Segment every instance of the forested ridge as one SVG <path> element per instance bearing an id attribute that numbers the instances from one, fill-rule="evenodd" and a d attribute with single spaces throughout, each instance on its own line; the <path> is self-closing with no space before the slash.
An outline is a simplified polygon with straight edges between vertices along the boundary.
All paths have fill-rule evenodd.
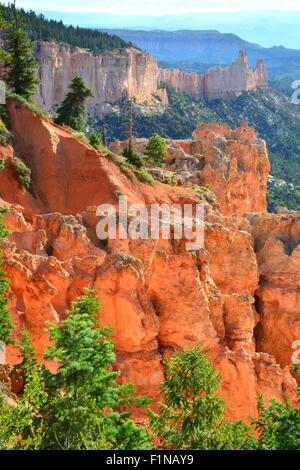
<path id="1" fill-rule="evenodd" d="M 93 29 L 83 28 L 65 25 L 62 21 L 48 20 L 42 15 L 38 15 L 33 11 L 28 12 L 21 8 L 20 10 L 26 22 L 25 28 L 31 41 L 35 41 L 39 40 L 48 41 L 55 40 L 55 41 L 67 43 L 74 47 L 76 46 L 87 49 L 96 54 L 117 49 L 121 49 L 132 46 L 132 43 L 124 41 L 120 37 Z M 7 9 L 3 12 L 2 16 L 9 21 L 13 10 L 13 5 L 9 4 Z"/>

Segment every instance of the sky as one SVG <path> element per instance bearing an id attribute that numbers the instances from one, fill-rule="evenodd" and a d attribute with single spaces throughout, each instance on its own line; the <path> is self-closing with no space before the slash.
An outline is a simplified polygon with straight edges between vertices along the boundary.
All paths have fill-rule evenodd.
<path id="1" fill-rule="evenodd" d="M 139 0 L 75 0 L 64 1 L 58 0 L 27 0 L 17 0 L 17 6 L 25 9 L 40 10 L 52 10 L 66 12 L 84 12 L 88 13 L 95 12 L 102 12 L 118 14 L 143 15 L 153 15 L 176 14 L 192 12 L 237 11 L 274 10 L 296 10 L 300 11 L 300 4 L 299 0 L 219 0 Z M 9 3 L 4 1 L 3 3 Z"/>

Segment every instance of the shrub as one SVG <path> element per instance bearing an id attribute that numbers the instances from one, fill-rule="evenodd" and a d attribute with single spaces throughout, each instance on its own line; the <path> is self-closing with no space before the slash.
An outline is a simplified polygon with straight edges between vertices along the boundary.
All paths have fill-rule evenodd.
<path id="1" fill-rule="evenodd" d="M 0 117 L 0 145 L 5 146 L 7 145 L 7 138 L 6 136 L 7 130 Z"/>
<path id="2" fill-rule="evenodd" d="M 127 162 L 133 165 L 137 168 L 141 168 L 143 167 L 145 163 L 143 158 L 136 152 L 131 148 L 125 147 L 122 153 L 122 154 L 127 160 Z"/>
<path id="3" fill-rule="evenodd" d="M 93 132 L 90 137 L 89 140 L 90 145 L 95 148 L 98 149 L 98 147 L 99 147 L 101 143 L 99 138 L 96 132 Z"/>
<path id="4" fill-rule="evenodd" d="M 16 177 L 20 185 L 21 189 L 25 189 L 29 190 L 31 186 L 31 171 L 26 165 L 23 161 L 16 157 L 15 156 L 12 160 L 12 166 Z"/>
<path id="5" fill-rule="evenodd" d="M 164 177 L 166 178 L 163 178 L 161 182 L 164 184 L 167 184 L 173 186 L 177 186 L 178 184 L 177 180 L 175 180 L 169 177 Z"/>
<path id="6" fill-rule="evenodd" d="M 154 178 L 148 173 L 143 169 L 137 169 L 133 171 L 139 181 L 153 185 L 155 182 Z"/>
<path id="7" fill-rule="evenodd" d="M 153 163 L 157 165 L 161 165 L 167 157 L 168 153 L 167 150 L 167 146 L 163 139 L 156 133 L 154 133 L 152 137 L 149 140 L 147 144 L 145 154 L 149 157 L 150 161 L 150 163 Z"/>

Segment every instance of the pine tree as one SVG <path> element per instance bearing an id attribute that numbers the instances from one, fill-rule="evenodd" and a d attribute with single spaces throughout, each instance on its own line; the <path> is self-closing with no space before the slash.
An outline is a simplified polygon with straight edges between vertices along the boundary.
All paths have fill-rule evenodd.
<path id="1" fill-rule="evenodd" d="M 21 364 L 16 366 L 17 370 L 21 370 L 24 374 L 25 383 L 23 393 L 21 397 L 17 399 L 15 406 L 8 404 L 5 399 L 0 397 L 0 450 L 10 450 L 14 449 L 25 450 L 36 450 L 40 448 L 43 434 L 43 424 L 44 420 L 41 412 L 47 401 L 47 393 L 45 389 L 45 384 L 42 375 L 43 367 L 37 362 L 36 351 L 32 344 L 30 336 L 27 331 L 23 330 L 20 343 L 18 347 L 21 353 Z"/>
<path id="2" fill-rule="evenodd" d="M 6 296 L 6 294 L 9 284 L 9 279 L 5 278 L 5 272 L 1 269 L 1 265 L 3 264 L 2 256 L 4 251 L 0 250 L 0 343 L 8 344 L 12 342 L 11 335 L 11 331 L 14 326 L 12 322 L 10 313 L 7 308 L 7 305 L 9 301 Z M 7 207 L 0 209 L 0 247 L 9 233 L 4 224 L 3 215 L 8 212 Z M 3 159 L 0 162 L 0 171 L 3 169 L 4 165 Z"/>
<path id="3" fill-rule="evenodd" d="M 125 147 L 122 153 L 122 155 L 126 158 L 128 163 L 136 167 L 137 168 L 141 168 L 143 167 L 145 163 L 143 158 L 131 147 L 132 148 Z"/>
<path id="4" fill-rule="evenodd" d="M 259 416 L 257 419 L 252 418 L 252 422 L 258 434 L 256 450 L 300 450 L 300 410 L 293 407 L 288 401 L 285 403 L 281 403 L 274 399 L 270 400 L 268 407 L 265 406 L 263 395 L 257 397 L 257 405 Z"/>
<path id="5" fill-rule="evenodd" d="M 156 133 L 154 133 L 152 137 L 149 140 L 147 144 L 145 153 L 149 158 L 151 164 L 154 165 L 160 165 L 164 162 L 168 155 L 167 148 L 167 146 L 162 138 Z"/>
<path id="6" fill-rule="evenodd" d="M 86 101 L 87 97 L 93 97 L 94 95 L 93 91 L 87 87 L 83 79 L 79 76 L 75 76 L 72 81 L 69 87 L 70 91 L 66 96 L 64 100 L 61 105 L 57 109 L 57 116 L 55 122 L 60 125 L 68 126 L 72 128 L 77 131 L 82 131 L 87 118 Z"/>
<path id="7" fill-rule="evenodd" d="M 36 73 L 38 65 L 33 55 L 33 46 L 30 42 L 27 32 L 23 30 L 24 24 L 20 12 L 16 9 L 15 0 L 12 18 L 12 23 L 10 31 L 5 36 L 6 42 L 5 49 L 7 53 L 4 59 L 4 65 L 5 71 L 3 75 L 4 80 L 9 88 L 15 93 L 23 97 L 29 101 L 31 100 L 36 91 L 36 87 L 39 83 Z"/>
<path id="8" fill-rule="evenodd" d="M 165 378 L 162 383 L 161 390 L 163 402 L 159 403 L 159 414 L 149 410 L 149 423 L 153 432 L 163 440 L 162 447 L 166 449 L 201 450 L 214 450 L 242 448 L 247 444 L 251 449 L 253 438 L 250 433 L 250 429 L 243 421 L 231 422 L 224 418 L 224 402 L 218 394 L 218 390 L 222 377 L 211 364 L 206 355 L 199 345 L 191 349 L 185 348 L 182 352 L 176 351 L 172 357 L 165 359 Z"/>
<path id="9" fill-rule="evenodd" d="M 143 428 L 136 426 L 130 418 L 131 414 L 125 410 L 129 405 L 143 406 L 150 402 L 146 397 L 135 397 L 135 387 L 131 384 L 120 385 L 116 382 L 119 372 L 112 371 L 111 364 L 116 360 L 113 351 L 113 343 L 110 338 L 111 329 L 106 327 L 98 328 L 96 314 L 101 308 L 99 301 L 94 295 L 94 290 L 89 290 L 74 303 L 71 310 L 66 312 L 67 317 L 60 325 L 50 324 L 50 339 L 53 343 L 47 347 L 45 358 L 56 361 L 58 369 L 56 374 L 50 374 L 47 379 L 50 399 L 44 411 L 47 416 L 45 436 L 41 448 L 54 449 L 79 449 L 96 447 L 100 445 L 110 449 L 145 449 L 150 448 L 150 442 Z"/>
<path id="10" fill-rule="evenodd" d="M 8 20 L 7 22 L 3 17 L 2 14 L 3 13 L 8 9 L 2 5 L 0 5 L 0 31 L 9 26 Z M 5 59 L 6 54 L 2 47 L 0 47 L 0 59 L 1 61 Z"/>
<path id="11" fill-rule="evenodd" d="M 101 136 L 101 131 L 97 131 L 99 132 L 93 132 L 90 136 L 89 141 L 92 146 L 97 149 L 101 146 L 101 140 L 100 142 Z"/>

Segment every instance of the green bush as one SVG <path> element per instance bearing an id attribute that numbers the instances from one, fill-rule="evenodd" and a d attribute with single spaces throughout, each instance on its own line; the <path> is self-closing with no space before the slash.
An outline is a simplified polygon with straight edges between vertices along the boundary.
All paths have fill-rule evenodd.
<path id="1" fill-rule="evenodd" d="M 173 186 L 177 186 L 178 184 L 177 180 L 175 180 L 169 177 L 164 177 L 166 178 L 163 178 L 161 182 L 164 184 L 167 184 Z"/>
<path id="2" fill-rule="evenodd" d="M 125 147 L 122 153 L 122 154 L 127 160 L 127 162 L 133 165 L 137 168 L 141 168 L 144 166 L 145 162 L 143 158 L 133 149 L 131 148 Z"/>
<path id="3" fill-rule="evenodd" d="M 167 148 L 167 146 L 163 139 L 156 133 L 154 133 L 152 137 L 149 140 L 147 144 L 145 153 L 149 158 L 150 159 L 149 163 L 156 165 L 154 166 L 160 165 L 164 162 L 168 155 Z"/>
<path id="4" fill-rule="evenodd" d="M 12 160 L 12 167 L 14 171 L 16 177 L 20 185 L 21 189 L 25 189 L 29 190 L 31 186 L 31 171 L 26 165 L 23 161 L 16 157 L 15 156 Z"/>
<path id="5" fill-rule="evenodd" d="M 0 116 L 0 145 L 5 146 L 7 145 L 7 141 L 8 131 Z"/>
<path id="6" fill-rule="evenodd" d="M 101 143 L 99 138 L 96 132 L 93 132 L 90 137 L 89 140 L 90 145 L 96 149 L 98 149 L 98 147 L 99 147 Z"/>
<path id="7" fill-rule="evenodd" d="M 135 169 L 134 172 L 135 175 L 139 181 L 153 185 L 155 182 L 154 178 L 148 173 L 143 169 Z"/>

